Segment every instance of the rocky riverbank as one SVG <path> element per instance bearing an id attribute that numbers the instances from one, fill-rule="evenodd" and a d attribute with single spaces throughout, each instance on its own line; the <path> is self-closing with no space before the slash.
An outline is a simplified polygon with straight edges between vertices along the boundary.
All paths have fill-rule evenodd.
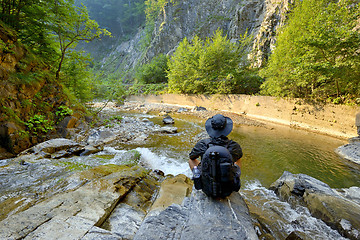
<path id="1" fill-rule="evenodd" d="M 360 190 L 357 186 L 346 189 L 333 189 L 313 178 L 302 174 L 295 175 L 286 173 L 272 185 L 271 189 L 250 189 L 245 186 L 239 193 L 234 193 L 227 199 L 216 201 L 208 198 L 201 192 L 193 189 L 191 180 L 186 175 L 164 176 L 163 172 L 150 169 L 140 158 L 140 153 L 135 150 L 116 149 L 116 146 L 136 144 L 140 145 L 150 141 L 154 134 L 175 134 L 176 128 L 156 124 L 144 114 L 134 117 L 117 115 L 118 111 L 149 113 L 159 115 L 188 114 L 207 119 L 215 113 L 200 107 L 190 109 L 165 105 L 143 105 L 131 103 L 118 107 L 110 104 L 105 108 L 101 120 L 102 124 L 88 131 L 70 131 L 69 139 L 54 139 L 37 145 L 19 154 L 16 158 L 0 160 L 0 239 L 7 239 L 347 239 L 358 239 L 360 230 Z M 228 113 L 224 113 L 232 118 L 235 123 L 271 128 L 271 126 Z M 289 212 L 296 212 L 291 217 Z"/>

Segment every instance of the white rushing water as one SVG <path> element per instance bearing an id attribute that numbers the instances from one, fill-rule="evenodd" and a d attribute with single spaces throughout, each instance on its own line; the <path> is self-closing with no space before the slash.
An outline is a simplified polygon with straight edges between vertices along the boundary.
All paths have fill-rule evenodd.
<path id="1" fill-rule="evenodd" d="M 165 175 L 170 174 L 174 175 L 183 174 L 189 177 L 191 177 L 192 174 L 187 162 L 183 159 L 174 158 L 167 155 L 174 155 L 173 153 L 169 154 L 166 154 L 166 152 L 162 152 L 158 153 L 148 148 L 137 147 L 139 148 L 133 149 L 141 154 L 140 161 L 143 165 L 151 169 L 156 170 L 161 170 Z M 126 153 L 130 151 L 126 150 L 117 150 L 112 147 L 105 147 L 103 152 L 99 155 L 103 155 L 110 154 L 115 156 L 107 162 L 113 164 L 121 164 L 122 161 L 126 160 Z"/>
<path id="2" fill-rule="evenodd" d="M 164 171 L 165 175 L 169 174 L 176 175 L 180 174 L 184 174 L 189 177 L 191 176 L 191 172 L 189 168 L 188 163 L 182 161 L 178 159 L 172 158 L 165 155 L 167 154 L 158 154 L 151 151 L 150 149 L 146 148 L 136 148 L 137 151 L 141 153 L 141 162 L 145 165 L 155 170 L 159 170 Z"/>

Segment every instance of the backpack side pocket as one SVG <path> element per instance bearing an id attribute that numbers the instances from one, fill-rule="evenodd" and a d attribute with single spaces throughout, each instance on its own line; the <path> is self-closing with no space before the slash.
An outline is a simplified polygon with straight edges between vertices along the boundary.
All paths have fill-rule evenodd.
<path id="1" fill-rule="evenodd" d="M 235 164 L 233 166 L 234 179 L 233 177 L 233 191 L 237 191 L 236 192 L 240 190 L 241 186 L 241 182 L 240 178 L 241 174 L 241 170 L 239 166 Z"/>

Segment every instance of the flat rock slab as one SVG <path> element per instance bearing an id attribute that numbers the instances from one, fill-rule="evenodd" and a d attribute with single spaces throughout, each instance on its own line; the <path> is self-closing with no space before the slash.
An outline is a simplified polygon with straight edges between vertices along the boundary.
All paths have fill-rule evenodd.
<path id="1" fill-rule="evenodd" d="M 104 165 L 79 173 L 77 177 L 83 182 L 83 185 L 75 190 L 58 194 L 44 201 L 37 204 L 22 212 L 12 215 L 0 222 L 0 239 L 64 239 L 68 240 L 75 239 L 80 239 L 86 235 L 95 226 L 100 226 L 110 214 L 120 200 L 124 198 L 148 173 L 145 169 L 136 166 L 131 168 L 112 165 Z"/>
<path id="2" fill-rule="evenodd" d="M 173 204 L 163 211 L 148 215 L 143 222 L 133 240 L 141 240 L 174 239 L 189 240 L 194 239 L 201 240 L 238 239 L 236 240 L 247 239 L 258 239 L 251 220 L 247 206 L 239 193 L 234 193 L 228 198 L 217 200 L 207 197 L 202 191 L 193 190 L 191 197 L 186 199 L 182 205 Z"/>

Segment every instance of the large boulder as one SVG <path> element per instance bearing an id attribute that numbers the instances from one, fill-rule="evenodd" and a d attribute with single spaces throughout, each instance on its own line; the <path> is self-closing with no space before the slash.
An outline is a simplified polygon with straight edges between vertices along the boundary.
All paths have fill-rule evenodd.
<path id="1" fill-rule="evenodd" d="M 23 130 L 22 128 L 13 122 L 5 122 L 1 123 L 0 121 L 0 147 L 1 147 L 5 149 L 9 152 L 15 154 L 16 154 L 27 148 L 31 146 L 31 143 L 29 138 L 28 137 L 20 136 L 20 131 Z"/>
<path id="2" fill-rule="evenodd" d="M 94 128 L 90 134 L 87 140 L 87 143 L 94 146 L 100 146 L 111 143 L 112 142 L 116 140 L 117 138 L 116 134 L 109 130 L 95 130 Z"/>
<path id="3" fill-rule="evenodd" d="M 159 195 L 154 203 L 151 208 L 151 211 L 160 211 L 164 210 L 172 204 L 176 204 L 180 205 L 183 201 L 185 197 L 189 197 L 192 191 L 193 182 L 186 175 L 180 174 L 174 177 L 167 177 L 161 184 Z"/>
<path id="4" fill-rule="evenodd" d="M 270 189 L 274 190 L 282 199 L 287 200 L 294 204 L 294 200 L 303 204 L 307 207 L 313 216 L 322 220 L 331 227 L 337 230 L 342 235 L 350 239 L 359 239 L 360 235 L 360 206 L 358 200 L 354 201 L 349 197 L 344 197 L 344 194 L 339 194 L 336 190 L 332 189 L 326 184 L 316 179 L 304 174 L 292 174 L 288 172 L 284 172 L 284 174 L 275 182 L 271 185 Z M 356 198 L 357 194 L 351 194 L 352 197 Z"/>
<path id="5" fill-rule="evenodd" d="M 182 239 L 186 240 L 193 239 L 201 240 L 204 239 L 208 240 L 213 239 L 258 239 L 250 218 L 247 206 L 239 193 L 234 193 L 225 199 L 213 199 L 208 197 L 201 191 L 193 190 L 190 198 L 185 198 L 183 205 L 174 204 L 162 211 L 156 214 L 150 214 L 146 217 L 135 236 L 133 240 L 162 239 Z"/>
<path id="6" fill-rule="evenodd" d="M 67 157 L 75 155 L 79 155 L 83 152 L 85 151 L 85 146 L 82 145 L 74 141 L 68 139 L 62 138 L 55 138 L 57 139 L 52 139 L 41 143 L 34 146 L 29 149 L 26 150 L 19 154 L 19 157 L 25 156 L 31 154 L 36 155 L 34 156 L 47 157 L 56 158 Z"/>
<path id="7" fill-rule="evenodd" d="M 164 117 L 162 121 L 163 121 L 164 124 L 174 124 L 175 122 L 176 121 L 172 118 L 173 117 L 168 116 Z"/>

